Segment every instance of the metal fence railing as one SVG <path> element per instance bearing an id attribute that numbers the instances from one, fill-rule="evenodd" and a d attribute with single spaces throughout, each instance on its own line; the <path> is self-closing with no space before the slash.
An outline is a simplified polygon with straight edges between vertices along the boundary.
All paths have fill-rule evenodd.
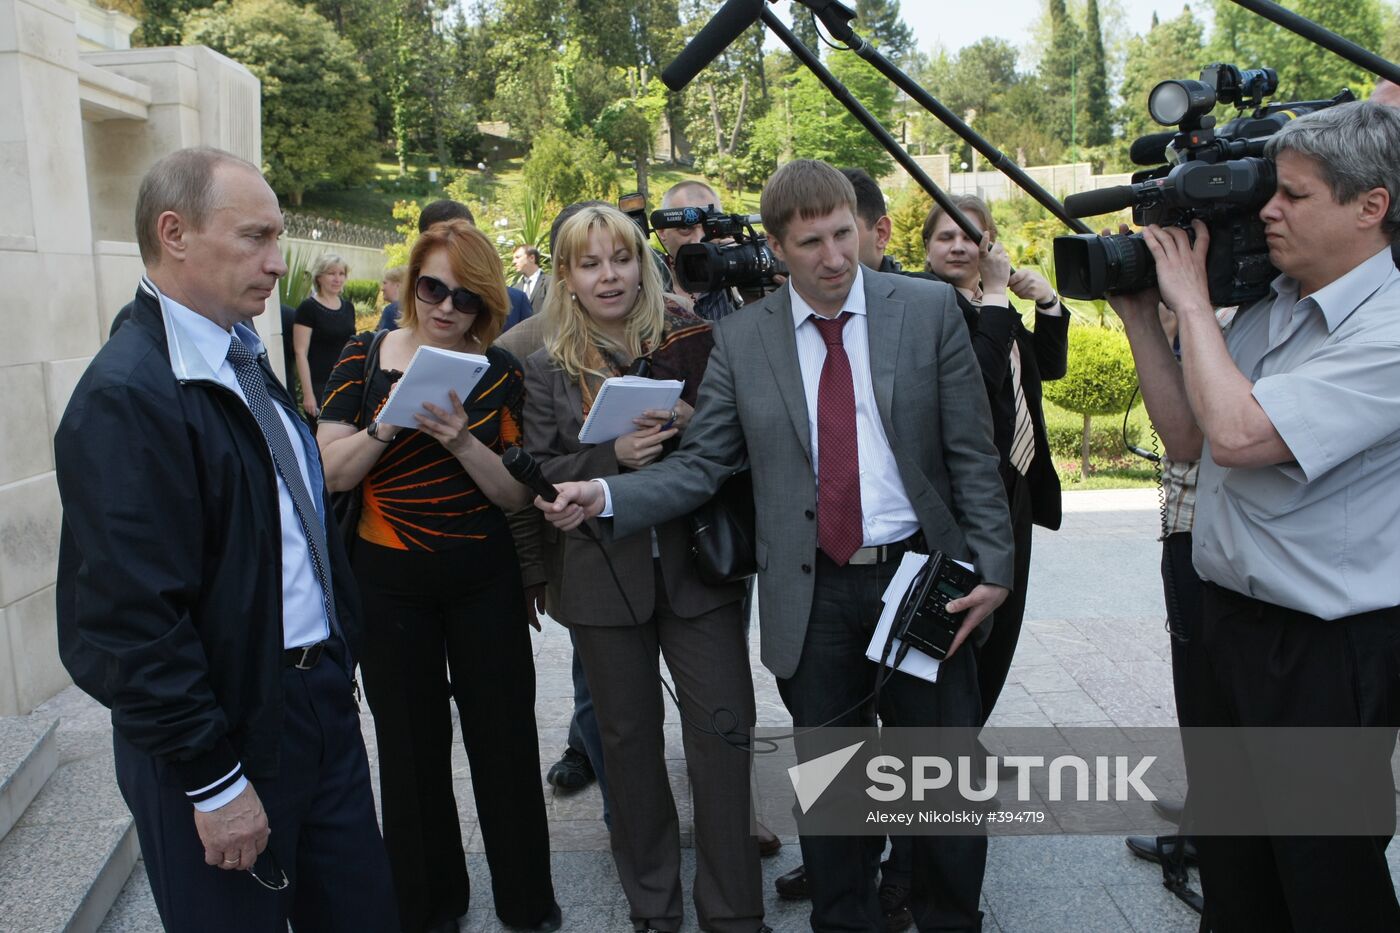
<path id="1" fill-rule="evenodd" d="M 287 237 L 347 244 L 374 249 L 382 249 L 386 243 L 397 240 L 398 234 L 393 229 L 376 227 L 306 214 L 291 212 L 283 214 Z"/>

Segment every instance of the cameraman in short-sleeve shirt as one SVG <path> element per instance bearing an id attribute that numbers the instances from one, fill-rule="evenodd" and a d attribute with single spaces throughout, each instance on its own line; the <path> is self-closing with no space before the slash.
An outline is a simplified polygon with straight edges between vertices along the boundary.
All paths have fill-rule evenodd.
<path id="1" fill-rule="evenodd" d="M 1193 546 L 1194 567 L 1205 582 L 1202 628 L 1188 664 L 1199 724 L 1210 726 L 1360 726 L 1388 728 L 1393 746 L 1400 692 L 1400 474 L 1400 279 L 1390 253 L 1400 222 L 1400 110 L 1352 102 L 1302 116 L 1270 138 L 1265 152 L 1277 165 L 1277 190 L 1260 212 L 1277 277 L 1268 296 L 1238 314 L 1227 336 L 1222 336 L 1206 286 L 1207 227 L 1196 221 L 1194 244 L 1183 229 L 1149 226 L 1142 233 L 1156 263 L 1158 287 L 1109 299 L 1126 322 L 1155 314 L 1160 299 L 1180 321 L 1181 366 L 1163 340 L 1133 344 L 1144 395 L 1160 410 L 1174 409 L 1201 457 Z M 1218 933 L 1240 930 L 1400 930 L 1400 913 L 1385 857 L 1386 836 L 1280 837 L 1198 836 L 1207 926 Z M 1386 769 L 1372 777 L 1389 784 L 1389 760 L 1337 762 L 1338 772 L 1363 779 L 1367 767 Z M 1257 782 L 1268 775 L 1234 774 L 1236 782 Z"/>

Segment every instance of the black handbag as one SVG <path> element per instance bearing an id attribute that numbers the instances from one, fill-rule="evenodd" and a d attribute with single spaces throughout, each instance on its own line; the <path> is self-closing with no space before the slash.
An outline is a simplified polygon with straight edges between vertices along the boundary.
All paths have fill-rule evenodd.
<path id="1" fill-rule="evenodd" d="M 362 482 L 352 489 L 331 494 L 331 508 L 347 555 L 352 553 L 358 534 L 358 526 L 363 508 Z M 360 416 L 361 423 L 368 427 L 368 421 L 372 414 L 369 408 L 369 386 L 371 377 L 377 367 L 380 344 L 388 331 L 382 330 L 376 333 L 371 340 L 366 354 Z"/>
<path id="2" fill-rule="evenodd" d="M 699 577 L 707 584 L 715 586 L 743 581 L 757 572 L 755 548 L 755 512 L 750 471 L 745 470 L 731 476 L 712 499 L 689 515 L 691 552 Z"/>

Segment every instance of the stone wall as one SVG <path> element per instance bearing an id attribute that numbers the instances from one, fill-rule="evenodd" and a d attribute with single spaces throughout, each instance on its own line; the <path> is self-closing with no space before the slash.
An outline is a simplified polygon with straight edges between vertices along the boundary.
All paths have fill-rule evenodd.
<path id="1" fill-rule="evenodd" d="M 131 222 L 138 180 L 157 158 L 184 145 L 213 145 L 260 162 L 260 90 L 257 80 L 240 65 L 205 48 L 123 50 L 134 20 L 93 12 L 87 0 L 72 0 L 73 7 L 51 0 L 0 0 L 0 209 L 0 281 L 6 283 L 0 361 L 0 541 L 0 716 L 27 712 L 70 682 L 57 657 L 53 592 L 61 512 L 53 468 L 52 437 L 74 386 L 100 345 L 117 310 L 131 298 L 141 271 Z M 274 312 L 258 319 L 265 340 L 277 340 L 281 317 Z M 85 52 L 105 42 L 116 50 Z"/>

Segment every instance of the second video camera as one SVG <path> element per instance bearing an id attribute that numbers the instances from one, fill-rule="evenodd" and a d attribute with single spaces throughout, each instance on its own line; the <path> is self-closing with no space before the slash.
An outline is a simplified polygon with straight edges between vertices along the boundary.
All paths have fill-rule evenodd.
<path id="1" fill-rule="evenodd" d="M 1148 111 L 1160 125 L 1177 125 L 1178 131 L 1152 134 L 1133 142 L 1132 159 L 1139 164 L 1169 163 L 1134 175 L 1132 184 L 1076 194 L 1064 199 L 1067 212 L 1081 218 L 1132 208 L 1136 225 L 1179 226 L 1190 231 L 1193 219 L 1203 220 L 1211 235 L 1206 261 L 1210 297 L 1217 307 L 1246 304 L 1266 295 L 1277 270 L 1270 264 L 1264 226 L 1257 214 L 1276 191 L 1274 163 L 1263 156 L 1266 140 L 1295 117 L 1356 99 L 1348 89 L 1331 99 L 1263 105 L 1263 99 L 1277 90 L 1278 78 L 1272 68 L 1242 71 L 1231 64 L 1213 64 L 1202 70 L 1200 81 L 1176 80 L 1160 82 L 1149 95 Z M 1055 237 L 1054 252 L 1059 290 L 1067 297 L 1088 300 L 1146 289 L 1157 282 L 1154 264 L 1141 233 L 1100 236 L 1088 234 Z M 1254 107 L 1254 113 L 1237 117 L 1218 129 L 1210 112 L 1218 102 L 1234 104 L 1240 112 Z"/>
<path id="2" fill-rule="evenodd" d="M 759 220 L 757 215 L 725 214 L 710 208 L 660 208 L 651 214 L 651 226 L 657 230 L 684 227 L 703 226 L 704 241 L 682 245 L 673 258 L 675 275 L 679 285 L 688 292 L 698 294 L 733 287 L 743 289 L 769 289 L 776 286 L 772 276 L 786 275 L 787 270 L 768 245 L 766 236 L 755 231 L 754 223 Z"/>

